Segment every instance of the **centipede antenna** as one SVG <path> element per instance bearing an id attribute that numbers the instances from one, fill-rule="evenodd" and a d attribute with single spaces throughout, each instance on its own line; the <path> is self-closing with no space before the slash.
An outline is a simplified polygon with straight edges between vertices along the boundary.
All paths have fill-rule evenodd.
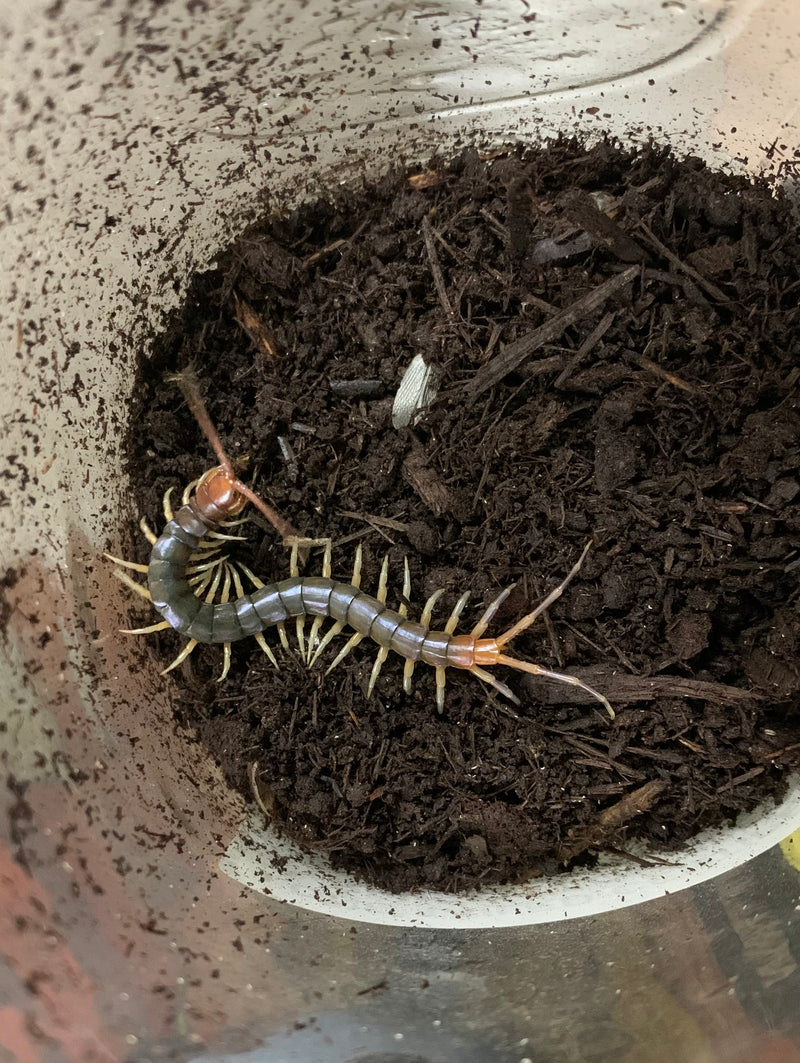
<path id="1" fill-rule="evenodd" d="M 225 451 L 200 393 L 197 377 L 191 367 L 169 378 L 177 383 L 192 413 L 211 446 L 225 475 L 230 479 L 235 490 L 246 498 L 262 513 L 283 539 L 301 535 L 292 524 L 279 515 L 275 509 L 263 501 L 253 490 L 236 478 L 233 463 Z"/>
<path id="2" fill-rule="evenodd" d="M 303 538 L 298 529 L 282 516 L 272 507 L 265 502 L 250 488 L 239 480 L 232 477 L 233 487 L 257 508 L 266 518 L 284 540 L 294 537 Z"/>
<path id="3" fill-rule="evenodd" d="M 197 377 L 193 369 L 188 368 L 180 373 L 169 378 L 177 383 L 192 413 L 215 453 L 224 473 L 232 480 L 236 479 L 232 462 L 226 454 L 200 393 L 199 384 Z"/>
<path id="4" fill-rule="evenodd" d="M 579 571 L 586 556 L 592 544 L 591 539 L 584 548 L 579 558 L 563 581 L 551 591 L 543 601 L 531 612 L 519 620 L 516 624 L 496 638 L 498 646 L 506 645 L 531 626 L 539 616 L 549 608 L 562 594 L 565 589 Z"/>

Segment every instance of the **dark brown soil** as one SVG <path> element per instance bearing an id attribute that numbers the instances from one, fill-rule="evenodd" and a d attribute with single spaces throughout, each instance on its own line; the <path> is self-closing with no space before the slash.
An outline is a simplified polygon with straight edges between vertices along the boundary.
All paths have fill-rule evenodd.
<path id="1" fill-rule="evenodd" d="M 144 368 L 130 442 L 133 480 L 146 486 L 140 508 L 160 524 L 160 495 L 213 465 L 206 443 L 164 372 L 194 362 L 227 447 L 255 488 L 306 535 L 334 538 L 334 574 L 348 579 L 357 541 L 365 550 L 364 588 L 374 589 L 382 556 L 391 558 L 390 604 L 398 604 L 405 556 L 412 572 L 412 617 L 435 588 L 446 588 L 435 617 L 440 628 L 461 592 L 473 592 L 460 629 L 467 630 L 502 586 L 517 583 L 491 630 L 499 633 L 536 604 L 569 570 L 590 538 L 594 546 L 562 600 L 512 647 L 515 655 L 583 678 L 609 696 L 617 719 L 573 687 L 497 669 L 522 700 L 518 709 L 468 674 L 449 671 L 445 712 L 436 712 L 432 669 L 418 666 L 411 696 L 402 693 L 402 660 L 387 660 L 372 698 L 365 695 L 376 647 L 365 641 L 329 677 L 280 649 L 277 674 L 251 638 L 235 645 L 230 677 L 219 685 L 220 650 L 199 648 L 172 677 L 181 720 L 195 726 L 233 785 L 248 794 L 253 763 L 262 801 L 282 831 L 361 876 L 396 891 L 428 886 L 449 891 L 536 875 L 644 837 L 656 854 L 781 792 L 800 759 L 800 472 L 800 241 L 789 204 L 766 187 L 710 172 L 695 160 L 680 163 L 654 147 L 634 156 L 605 143 L 593 149 L 567 141 L 546 149 L 479 158 L 473 151 L 417 174 L 392 173 L 373 187 L 349 190 L 253 228 L 196 281 L 180 321 Z M 439 372 L 438 398 L 412 430 L 392 428 L 391 403 L 405 369 L 418 352 Z M 265 581 L 288 575 L 288 554 L 255 516 L 239 554 Z M 169 633 L 147 638 L 155 669 L 175 656 L 181 640 Z M 318 575 L 320 558 L 313 554 L 305 572 Z"/>

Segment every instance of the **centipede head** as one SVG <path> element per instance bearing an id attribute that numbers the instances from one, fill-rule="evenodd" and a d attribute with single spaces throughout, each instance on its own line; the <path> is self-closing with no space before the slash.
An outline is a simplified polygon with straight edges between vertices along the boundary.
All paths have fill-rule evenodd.
<path id="1" fill-rule="evenodd" d="M 247 503 L 248 499 L 239 489 L 240 483 L 221 465 L 208 470 L 201 478 L 195 491 L 195 503 L 203 515 L 211 522 L 218 524 L 239 514 Z"/>

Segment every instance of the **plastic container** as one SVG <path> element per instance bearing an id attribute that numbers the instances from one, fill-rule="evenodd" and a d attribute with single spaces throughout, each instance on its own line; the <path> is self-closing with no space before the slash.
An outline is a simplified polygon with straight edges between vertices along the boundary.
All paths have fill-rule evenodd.
<path id="1" fill-rule="evenodd" d="M 257 215 L 328 186 L 469 144 L 496 145 L 567 129 L 663 139 L 726 166 L 785 172 L 798 142 L 797 63 L 800 11 L 793 0 L 658 0 L 396 5 L 345 3 L 88 4 L 79 0 L 23 6 L 0 1 L 4 208 L 0 221 L 4 476 L 0 491 L 2 749 L 4 774 L 0 861 L 0 1047 L 19 1060 L 218 1059 L 328 1063 L 520 1063 L 549 1060 L 800 1060 L 800 834 L 800 792 L 733 829 L 699 839 L 676 868 L 617 867 L 472 898 L 390 897 L 343 880 L 265 835 L 260 860 L 240 839 L 261 829 L 189 734 L 175 736 L 169 705 L 170 686 L 142 664 L 136 643 L 117 634 L 125 596 L 99 555 L 137 522 L 119 460 L 135 357 L 182 295 L 187 278 Z"/>

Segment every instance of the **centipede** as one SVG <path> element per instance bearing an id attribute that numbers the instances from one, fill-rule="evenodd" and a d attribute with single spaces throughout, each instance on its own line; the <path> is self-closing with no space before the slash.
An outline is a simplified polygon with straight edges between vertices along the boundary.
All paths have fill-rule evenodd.
<path id="1" fill-rule="evenodd" d="M 548 610 L 577 575 L 592 544 L 590 540 L 564 579 L 531 611 L 498 636 L 484 637 L 493 619 L 516 585 L 508 586 L 491 601 L 468 634 L 455 633 L 470 592 L 462 593 L 441 630 L 432 626 L 434 608 L 445 588 L 434 591 L 428 598 L 417 621 L 408 618 L 411 595 L 410 569 L 406 557 L 400 604 L 394 610 L 387 605 L 389 560 L 384 558 L 374 596 L 361 589 L 362 549 L 357 547 L 349 583 L 332 578 L 332 544 L 329 538 L 311 539 L 300 534 L 294 526 L 239 479 L 207 411 L 195 373 L 186 370 L 174 378 L 219 462 L 185 488 L 179 509 L 173 510 L 170 490 L 162 502 L 166 524 L 158 536 L 143 519 L 140 524 L 152 547 L 147 565 L 104 554 L 115 565 L 114 574 L 134 592 L 149 601 L 162 619 L 145 627 L 124 630 L 125 634 L 144 635 L 171 628 L 188 640 L 161 675 L 168 673 L 184 662 L 199 643 L 223 646 L 222 681 L 229 673 L 232 643 L 252 637 L 276 669 L 280 665 L 264 634 L 274 627 L 285 650 L 291 649 L 285 625 L 292 620 L 302 661 L 312 668 L 334 638 L 349 631 L 349 637 L 327 669 L 327 675 L 366 638 L 379 647 L 366 690 L 370 698 L 384 663 L 392 652 L 404 660 L 403 690 L 411 694 L 414 669 L 420 663 L 434 668 L 437 711 L 443 712 L 448 668 L 466 671 L 515 704 L 521 704 L 512 689 L 488 669 L 501 666 L 579 688 L 601 703 L 612 719 L 615 712 L 605 696 L 576 676 L 552 670 L 507 654 L 504 649 Z M 270 523 L 290 551 L 289 577 L 265 584 L 248 566 L 224 553 L 229 542 L 245 538 L 231 531 L 244 521 L 240 514 L 251 503 Z M 321 576 L 300 576 L 300 555 L 315 547 L 323 548 Z M 128 575 L 132 571 L 145 575 L 145 585 Z M 310 630 L 306 633 L 307 618 L 313 618 Z M 334 622 L 323 632 L 326 620 Z"/>

